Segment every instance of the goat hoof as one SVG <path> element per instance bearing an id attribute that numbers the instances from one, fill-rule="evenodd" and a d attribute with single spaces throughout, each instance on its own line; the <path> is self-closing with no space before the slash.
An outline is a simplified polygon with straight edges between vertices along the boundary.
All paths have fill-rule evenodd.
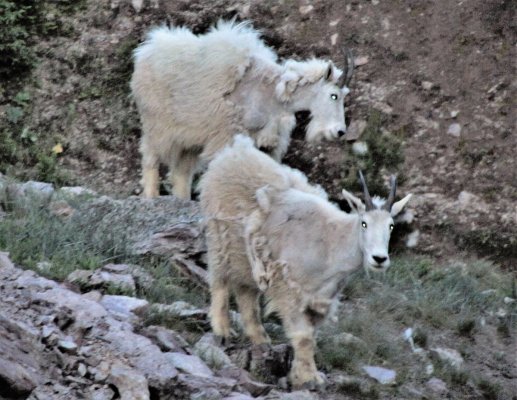
<path id="1" fill-rule="evenodd" d="M 316 377 L 314 379 L 305 382 L 300 385 L 294 385 L 296 390 L 297 389 L 315 391 L 321 392 L 325 390 L 327 386 L 326 376 L 322 373 L 318 372 Z"/>
<path id="2" fill-rule="evenodd" d="M 305 382 L 305 383 L 301 385 L 301 389 L 304 390 L 314 391 L 321 392 L 325 390 L 326 388 L 326 384 L 327 383 L 314 380 L 313 381 Z"/>

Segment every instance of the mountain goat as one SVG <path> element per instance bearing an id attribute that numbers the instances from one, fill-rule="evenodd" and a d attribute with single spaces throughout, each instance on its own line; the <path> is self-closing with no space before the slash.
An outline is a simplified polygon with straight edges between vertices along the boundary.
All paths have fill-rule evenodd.
<path id="1" fill-rule="evenodd" d="M 296 123 L 295 111 L 310 110 L 312 118 L 307 128 L 306 140 L 313 141 L 323 138 L 331 139 L 345 134 L 344 97 L 350 90 L 346 87 L 352 76 L 353 60 L 347 53 L 347 67 L 344 73 L 330 61 L 315 59 L 304 61 L 288 60 L 279 65 L 275 52 L 264 44 L 250 24 L 221 21 L 205 35 L 195 35 L 184 27 L 169 28 L 163 27 L 153 29 L 145 42 L 134 51 L 134 70 L 131 81 L 131 90 L 139 111 L 143 129 L 141 141 L 143 196 L 148 197 L 158 196 L 159 164 L 167 164 L 174 195 L 190 199 L 193 174 L 227 144 L 237 132 L 242 132 L 253 138 L 257 146 L 266 151 L 279 161 L 285 153 L 290 140 L 290 134 Z"/>
<path id="2" fill-rule="evenodd" d="M 254 147 L 250 138 L 238 135 L 235 139 L 233 145 L 221 151 L 209 165 L 200 183 L 201 208 L 206 221 L 211 301 L 210 312 L 212 329 L 215 334 L 226 338 L 230 336 L 230 324 L 228 314 L 230 293 L 234 294 L 242 316 L 246 334 L 254 344 L 264 344 L 270 341 L 260 321 L 259 294 L 264 293 L 269 311 L 277 312 L 294 349 L 294 358 L 289 378 L 294 387 L 322 385 L 323 379 L 317 371 L 314 359 L 314 331 L 329 313 L 349 273 L 362 265 L 368 270 L 386 270 L 389 265 L 388 246 L 394 218 L 403 208 L 412 195 L 394 203 L 396 183 L 392 176 L 390 195 L 386 201 L 371 198 L 361 173 L 366 205 L 345 189 L 342 193 L 354 212 L 350 214 L 342 211 L 328 201 L 326 193 L 319 187 L 311 186 L 301 172 L 280 164 Z"/>

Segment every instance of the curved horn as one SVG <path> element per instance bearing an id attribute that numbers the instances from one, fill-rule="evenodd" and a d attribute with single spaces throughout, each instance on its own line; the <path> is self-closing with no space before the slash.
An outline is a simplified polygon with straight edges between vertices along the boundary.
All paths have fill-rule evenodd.
<path id="1" fill-rule="evenodd" d="M 388 197 L 382 208 L 383 209 L 389 212 L 390 211 L 395 200 L 396 191 L 397 185 L 397 179 L 395 175 L 390 176 L 390 192 Z"/>
<path id="2" fill-rule="evenodd" d="M 370 195 L 363 175 L 361 170 L 359 170 L 359 179 L 361 184 L 363 188 L 364 196 L 366 211 L 369 211 L 375 209 L 373 202 Z"/>
<path id="3" fill-rule="evenodd" d="M 351 80 L 353 75 L 354 65 L 354 58 L 350 49 L 344 48 L 343 53 L 345 60 L 345 64 L 343 72 L 338 81 L 337 84 L 339 87 L 343 87 L 348 86 Z"/>

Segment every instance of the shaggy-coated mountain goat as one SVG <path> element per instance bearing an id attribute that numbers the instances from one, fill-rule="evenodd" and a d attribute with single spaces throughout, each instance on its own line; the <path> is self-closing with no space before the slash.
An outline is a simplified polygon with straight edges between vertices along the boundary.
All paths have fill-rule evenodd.
<path id="1" fill-rule="evenodd" d="M 312 141 L 324 138 L 331 139 L 345 134 L 344 97 L 349 91 L 346 86 L 352 77 L 353 59 L 347 54 L 347 67 L 344 73 L 330 61 L 315 59 L 304 61 L 288 60 L 279 65 L 275 52 L 266 46 L 250 23 L 220 22 L 205 35 L 195 35 L 184 27 L 170 28 L 162 27 L 151 30 L 146 41 L 134 51 L 134 70 L 131 82 L 131 89 L 138 108 L 143 128 L 141 143 L 143 196 L 148 197 L 158 196 L 159 164 L 167 164 L 174 195 L 190 199 L 193 174 L 218 151 L 231 142 L 232 137 L 240 131 L 253 138 L 257 145 L 279 161 L 286 152 L 295 123 L 295 111 L 310 110 L 312 118 L 307 128 L 306 139 Z"/>
<path id="2" fill-rule="evenodd" d="M 294 386 L 323 384 L 323 379 L 317 371 L 314 359 L 314 330 L 328 314 L 338 295 L 348 274 L 362 265 L 369 270 L 384 270 L 389 267 L 388 245 L 393 223 L 393 217 L 401 211 L 412 195 L 394 203 L 396 184 L 393 177 L 390 195 L 386 201 L 371 199 L 362 176 L 366 205 L 353 195 L 343 189 L 343 195 L 352 208 L 353 214 L 345 213 L 328 201 L 326 193 L 319 187 L 311 186 L 301 172 L 280 164 L 254 147 L 251 139 L 240 135 L 235 138 L 233 145 L 220 152 L 209 165 L 200 183 L 202 211 L 206 219 L 211 301 L 210 313 L 213 332 L 225 338 L 230 337 L 229 300 L 232 291 L 240 310 L 246 333 L 254 344 L 264 344 L 270 341 L 260 321 L 259 294 L 264 293 L 269 311 L 277 312 L 294 349 L 294 358 L 289 377 Z"/>

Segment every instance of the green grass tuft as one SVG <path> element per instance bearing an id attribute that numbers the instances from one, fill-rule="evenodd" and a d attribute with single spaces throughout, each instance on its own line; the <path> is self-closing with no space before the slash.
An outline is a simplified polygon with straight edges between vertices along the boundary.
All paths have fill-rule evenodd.
<path id="1" fill-rule="evenodd" d="M 348 147 L 348 152 L 344 167 L 344 175 L 343 186 L 350 190 L 358 191 L 362 190 L 357 178 L 358 174 L 358 170 L 362 170 L 369 188 L 370 193 L 382 195 L 386 190 L 383 178 L 383 174 L 397 174 L 400 181 L 404 180 L 400 169 L 404 161 L 404 157 L 402 141 L 397 135 L 383 132 L 382 128 L 385 122 L 386 117 L 379 111 L 373 110 L 368 118 L 367 125 L 360 139 L 365 142 L 368 147 L 368 151 L 363 155 L 358 155 L 354 153 L 351 146 Z"/>

